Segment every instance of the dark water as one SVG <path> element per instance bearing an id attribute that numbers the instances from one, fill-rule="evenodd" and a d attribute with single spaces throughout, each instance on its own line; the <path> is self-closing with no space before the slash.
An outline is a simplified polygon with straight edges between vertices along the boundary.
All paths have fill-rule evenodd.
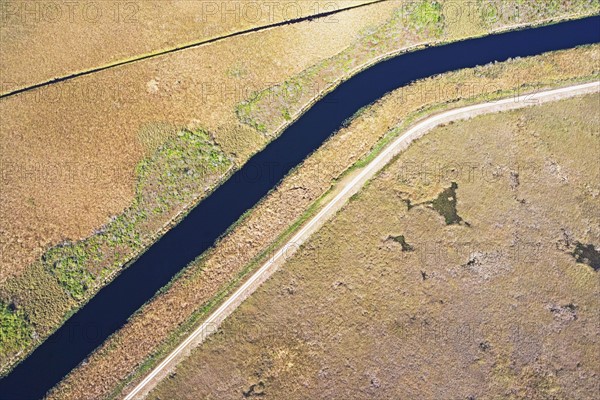
<path id="1" fill-rule="evenodd" d="M 323 143 L 342 123 L 359 109 L 381 97 L 386 93 L 417 79 L 453 70 L 475 66 L 519 56 L 523 57 L 600 41 L 600 16 L 543 27 L 495 35 L 422 50 L 399 56 L 376 65 L 350 79 L 320 101 L 261 152 L 253 157 L 234 175 L 194 209 L 182 222 L 166 234 L 135 262 L 70 318 L 66 323 L 0 382 L 0 399 L 39 399 L 110 335 L 121 327 L 134 312 L 149 299 L 179 271 L 207 248 L 248 209 L 253 207 L 287 172 Z"/>
<path id="2" fill-rule="evenodd" d="M 596 250 L 595 246 L 592 244 L 585 244 L 577 242 L 574 250 L 571 254 L 575 259 L 578 263 L 582 263 L 587 265 L 591 267 L 596 271 L 600 271 L 600 252 Z"/>

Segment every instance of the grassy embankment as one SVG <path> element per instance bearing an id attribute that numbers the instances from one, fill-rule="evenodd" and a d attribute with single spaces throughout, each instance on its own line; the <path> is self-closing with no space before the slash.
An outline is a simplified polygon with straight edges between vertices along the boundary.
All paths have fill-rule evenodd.
<path id="1" fill-rule="evenodd" d="M 362 110 L 352 122 L 312 156 L 273 193 L 269 196 L 216 247 L 197 260 L 154 300 L 141 310 L 127 327 L 113 338 L 91 358 L 89 363 L 75 372 L 55 394 L 54 398 L 70 398 L 91 389 L 89 379 L 98 380 L 98 390 L 104 390 L 120 381 L 119 375 L 127 371 L 134 353 L 141 354 L 140 341 L 153 350 L 134 376 L 139 376 L 173 348 L 234 286 L 235 282 L 271 253 L 292 231 L 285 221 L 295 220 L 294 226 L 298 226 L 318 208 L 318 201 L 314 203 L 336 178 L 343 179 L 340 175 L 347 166 L 356 163 L 356 169 L 373 157 L 384 145 L 409 124 L 422 117 L 440 109 L 507 96 L 524 91 L 585 80 L 596 76 L 597 48 L 591 47 L 524 59 L 457 72 L 419 82 L 408 88 L 394 92 L 375 105 L 372 110 Z M 142 329 L 152 324 L 154 334 L 150 338 Z M 207 289 L 208 282 L 212 284 L 221 282 L 221 289 Z M 293 191 L 302 188 L 307 195 L 300 198 Z M 393 131 L 387 133 L 389 126 L 398 126 Z M 119 365 L 122 372 L 115 372 L 115 365 Z M 284 209 L 284 215 L 272 211 Z M 203 304 L 198 310 L 195 304 Z"/>
<path id="2" fill-rule="evenodd" d="M 128 259 L 123 254 L 139 249 L 139 238 L 134 227 L 136 221 L 147 217 L 150 213 L 146 210 L 132 219 L 116 219 L 117 239 L 113 242 L 106 236 L 101 236 L 100 243 L 91 238 L 81 242 L 70 243 L 50 250 L 43 258 L 44 262 L 51 259 L 52 263 L 35 264 L 17 279 L 7 282 L 0 291 L 7 304 L 11 304 L 22 311 L 18 314 L 32 329 L 31 339 L 26 337 L 15 346 L 7 344 L 6 348 L 26 349 L 48 334 L 102 284 L 116 273 L 120 267 L 115 260 Z M 283 85 L 289 89 L 291 83 L 300 96 L 296 96 L 292 103 L 284 106 L 283 111 L 273 107 L 280 119 L 272 118 L 274 126 L 268 127 L 263 123 L 256 123 L 256 104 L 266 97 L 255 97 L 250 106 L 244 105 L 238 109 L 239 116 L 272 138 L 292 115 L 296 116 L 312 95 L 314 84 L 324 84 L 325 89 L 339 79 L 334 71 L 350 71 L 359 69 L 375 57 L 384 57 L 394 45 L 397 51 L 411 44 L 435 39 L 454 40 L 453 25 L 444 20 L 440 7 L 428 2 L 414 3 L 411 10 L 399 10 L 395 17 L 385 26 L 363 32 L 363 38 L 347 52 L 343 52 L 321 64 L 307 74 L 302 74 Z M 478 25 L 477 34 L 493 28 L 487 19 Z M 565 10 L 560 8 L 548 12 L 556 16 L 564 15 Z M 277 99 L 281 99 L 276 86 L 269 91 Z M 155 230 L 162 226 L 153 220 Z M 547 15 L 536 15 L 527 18 L 541 18 Z M 186 204 L 184 199 L 178 199 L 179 205 Z M 584 14 L 590 10 L 576 11 Z M 402 42 L 398 43 L 397 37 L 402 37 Z M 7 354 L 6 359 L 15 358 Z M 259 106 L 259 113 L 265 110 Z M 145 230 L 142 235 L 149 236 Z M 499 25 L 507 23 L 497 21 Z M 323 90 L 317 90 L 321 95 Z M 284 103 L 290 100 L 285 98 Z"/>
<path id="3" fill-rule="evenodd" d="M 236 110 L 239 119 L 261 132 L 278 132 L 278 128 L 304 108 L 306 104 L 312 102 L 314 93 L 320 88 L 326 88 L 339 79 L 341 69 L 342 76 L 351 75 L 375 62 L 395 55 L 407 48 L 419 48 L 425 45 L 448 43 L 462 38 L 482 36 L 493 32 L 502 31 L 517 27 L 542 24 L 556 20 L 566 19 L 600 11 L 600 3 L 596 1 L 582 1 L 568 7 L 566 3 L 556 2 L 549 4 L 542 1 L 520 2 L 510 2 L 500 1 L 488 3 L 449 2 L 444 9 L 444 2 L 432 2 L 422 1 L 409 3 L 398 8 L 393 17 L 384 25 L 367 30 L 363 38 L 336 56 L 304 71 L 293 78 L 271 88 L 254 94 L 252 98 L 239 104 Z M 423 35 L 430 40 L 419 40 Z"/>
<path id="4" fill-rule="evenodd" d="M 596 156 L 600 150 L 598 94 L 505 113 L 488 115 L 436 128 L 399 155 L 353 199 L 225 322 L 221 331 L 195 350 L 148 398 L 238 398 L 252 394 L 270 398 L 477 398 L 542 399 L 593 398 L 598 389 L 598 350 L 598 271 L 592 264 L 600 248 L 599 211 L 600 177 Z M 595 248 L 596 255 L 582 262 L 576 249 L 581 244 Z M 465 224 L 447 216 L 459 216 Z"/>
<path id="5" fill-rule="evenodd" d="M 2 340 L 2 356 L 5 357 L 17 349 L 22 351 L 34 338 L 29 335 L 11 335 L 20 326 L 31 333 L 33 327 L 37 328 L 37 335 L 45 335 L 49 333 L 48 325 L 57 320 L 68 307 L 84 299 L 92 287 L 105 280 L 129 260 L 131 254 L 142 250 L 144 244 L 156 238 L 157 224 L 166 215 L 172 217 L 181 202 L 193 202 L 198 194 L 209 190 L 231 167 L 232 163 L 202 130 L 190 131 L 182 130 L 172 139 L 163 144 L 153 156 L 141 161 L 136 170 L 138 183 L 135 200 L 132 206 L 88 239 L 73 243 L 64 243 L 49 250 L 38 264 L 27 273 L 5 283 L 1 290 L 2 297 L 11 299 L 10 308 L 13 312 L 9 312 L 7 307 L 3 307 Z M 57 310 L 53 306 L 61 297 L 64 305 Z M 29 310 L 27 314 L 19 310 Z M 23 294 L 23 288 L 29 289 Z"/>
<path id="6" fill-rule="evenodd" d="M 0 362 L 2 374 L 34 348 L 173 223 L 177 221 L 219 182 L 267 143 L 267 139 L 237 121 L 233 108 L 243 95 L 239 88 L 267 88 L 268 84 L 293 74 L 293 68 L 303 68 L 334 54 L 349 43 L 363 24 L 383 22 L 393 7 L 383 4 L 372 8 L 357 9 L 337 15 L 335 27 L 328 20 L 303 23 L 230 39 L 212 45 L 171 54 L 168 58 L 151 60 L 92 75 L 2 100 L 3 123 L 0 142 L 3 168 L 1 197 L 3 226 L 0 233 L 3 247 L 0 275 L 0 300 L 9 307 L 5 324 L 25 325 L 29 335 L 2 336 Z M 145 176 L 148 163 L 173 165 L 172 176 Z M 271 54 L 277 54 L 282 46 L 287 48 L 292 60 L 274 65 L 260 63 Z M 308 41 L 297 33 L 301 29 L 306 37 L 326 35 L 318 50 L 307 52 Z M 176 134 L 205 136 L 204 149 L 196 148 Z M 264 44 L 258 52 L 246 52 L 254 37 Z M 215 168 L 211 163 L 211 154 L 219 157 L 222 163 Z M 199 62 L 214 57 L 215 63 Z M 209 75 L 211 81 L 195 80 Z M 194 175 L 185 175 L 186 169 L 195 171 Z M 160 167 L 149 168 L 157 174 Z"/>

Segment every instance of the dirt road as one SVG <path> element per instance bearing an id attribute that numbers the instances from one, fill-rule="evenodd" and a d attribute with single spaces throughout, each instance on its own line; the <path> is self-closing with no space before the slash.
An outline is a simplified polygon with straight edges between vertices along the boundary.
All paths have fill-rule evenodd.
<path id="1" fill-rule="evenodd" d="M 300 230 L 264 264 L 215 311 L 132 390 L 124 398 L 125 400 L 142 399 L 165 377 L 175 368 L 177 364 L 191 352 L 193 348 L 203 342 L 205 338 L 216 330 L 222 322 L 228 316 L 269 277 L 289 257 L 315 232 L 319 229 L 356 193 L 388 163 L 398 154 L 409 146 L 411 142 L 438 126 L 453 121 L 469 119 L 484 114 L 513 110 L 600 91 L 600 81 L 542 92 L 515 96 L 501 100 L 455 109 L 434 115 L 416 124 L 395 140 L 343 187 L 332 200 L 327 203 L 314 217 L 304 224 Z"/>

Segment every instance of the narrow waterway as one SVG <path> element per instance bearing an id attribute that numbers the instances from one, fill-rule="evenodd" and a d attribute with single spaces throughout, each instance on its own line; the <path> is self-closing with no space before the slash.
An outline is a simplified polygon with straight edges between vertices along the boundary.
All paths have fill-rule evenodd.
<path id="1" fill-rule="evenodd" d="M 405 54 L 380 63 L 356 75 L 320 100 L 262 151 L 254 156 L 233 176 L 198 205 L 175 227 L 166 234 L 75 314 L 59 329 L 6 377 L 0 381 L 0 399 L 39 399 L 84 359 L 109 336 L 125 324 L 127 319 L 147 301 L 177 273 L 210 246 L 247 210 L 251 208 L 293 168 L 318 147 L 360 108 L 373 102 L 389 92 L 415 80 L 450 71 L 517 57 L 523 57 L 600 41 L 600 16 L 541 27 L 494 35 L 421 50 Z"/>

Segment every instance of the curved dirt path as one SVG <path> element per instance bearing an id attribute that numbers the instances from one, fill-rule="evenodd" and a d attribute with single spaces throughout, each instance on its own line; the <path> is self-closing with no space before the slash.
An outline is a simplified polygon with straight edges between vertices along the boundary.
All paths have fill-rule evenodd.
<path id="1" fill-rule="evenodd" d="M 469 119 L 480 115 L 518 109 L 586 94 L 600 92 L 600 81 L 524 95 L 455 109 L 434 115 L 416 124 L 390 144 L 349 182 L 312 218 L 264 264 L 256 271 L 215 311 L 173 351 L 124 397 L 125 400 L 142 399 L 191 352 L 193 348 L 200 344 L 212 333 L 216 331 L 221 323 L 247 298 L 281 266 L 288 256 L 289 257 L 315 232 L 340 210 L 350 197 L 356 193 L 388 163 L 414 140 L 419 138 L 436 127 L 453 121 Z"/>

